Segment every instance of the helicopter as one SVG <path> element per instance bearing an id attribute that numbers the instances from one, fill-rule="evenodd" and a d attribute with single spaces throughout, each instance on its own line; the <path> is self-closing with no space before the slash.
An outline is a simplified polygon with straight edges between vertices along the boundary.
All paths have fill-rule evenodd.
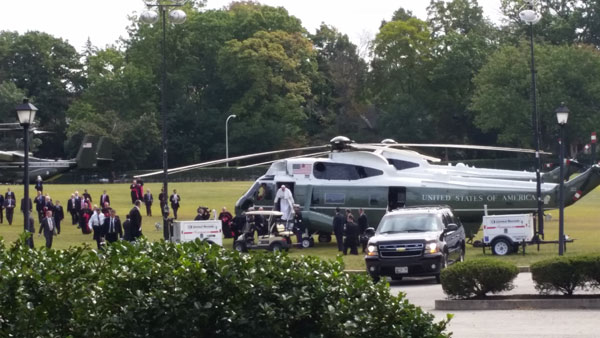
<path id="1" fill-rule="evenodd" d="M 75 168 L 88 169 L 97 167 L 98 163 L 102 161 L 112 161 L 111 156 L 111 144 L 107 138 L 87 135 L 83 139 L 75 159 L 63 160 L 46 159 L 29 156 L 29 181 L 34 181 L 38 175 L 45 180 Z M 7 183 L 17 183 L 23 180 L 24 153 L 21 151 L 0 151 L 0 182 Z"/>
<path id="2" fill-rule="evenodd" d="M 364 209 L 373 225 L 377 224 L 386 212 L 401 207 L 431 205 L 450 205 L 464 225 L 467 236 L 472 237 L 477 233 L 483 216 L 487 211 L 494 214 L 533 213 L 537 212 L 536 183 L 524 180 L 492 178 L 481 176 L 463 176 L 456 172 L 427 171 L 416 167 L 403 169 L 393 165 L 383 154 L 387 151 L 393 153 L 389 144 L 357 144 L 342 136 L 331 139 L 327 154 L 319 153 L 318 158 L 307 155 L 274 161 L 265 174 L 256 180 L 250 188 L 235 203 L 236 214 L 240 214 L 252 207 L 262 207 L 266 210 L 277 209 L 274 202 L 277 190 L 284 184 L 292 193 L 295 203 L 300 205 L 304 223 L 311 232 L 318 233 L 320 242 L 331 241 L 332 221 L 336 209 Z M 567 206 L 573 204 L 600 184 L 600 167 L 595 165 L 565 184 L 565 201 Z M 544 182 L 541 187 L 544 210 L 558 208 L 558 183 Z M 170 174 L 186 170 L 283 152 L 281 150 L 212 161 L 168 170 Z M 324 145 L 294 149 L 309 150 L 323 149 Z M 144 177 L 163 173 L 161 171 L 135 176 Z M 509 151 L 532 152 L 528 150 L 514 149 Z M 413 154 L 415 158 L 421 156 Z"/>

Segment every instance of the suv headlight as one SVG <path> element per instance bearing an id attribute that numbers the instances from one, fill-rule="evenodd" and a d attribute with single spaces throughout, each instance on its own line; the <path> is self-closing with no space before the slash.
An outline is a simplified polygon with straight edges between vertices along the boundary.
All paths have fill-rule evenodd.
<path id="1" fill-rule="evenodd" d="M 430 242 L 426 244 L 425 249 L 425 253 L 431 254 L 439 252 L 440 247 L 439 246 L 437 242 Z"/>
<path id="2" fill-rule="evenodd" d="M 370 244 L 367 246 L 366 255 L 369 256 L 377 256 L 378 254 L 378 250 L 377 245 Z"/>

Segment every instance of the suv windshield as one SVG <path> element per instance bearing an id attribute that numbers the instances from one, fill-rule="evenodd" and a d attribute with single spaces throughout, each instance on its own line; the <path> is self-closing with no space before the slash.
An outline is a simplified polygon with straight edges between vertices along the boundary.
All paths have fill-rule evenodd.
<path id="1" fill-rule="evenodd" d="M 389 216 L 383 218 L 377 232 L 380 234 L 389 233 L 414 232 L 420 232 L 437 231 L 442 229 L 442 225 L 441 221 L 437 215 L 427 214 L 403 214 L 399 215 Z"/>

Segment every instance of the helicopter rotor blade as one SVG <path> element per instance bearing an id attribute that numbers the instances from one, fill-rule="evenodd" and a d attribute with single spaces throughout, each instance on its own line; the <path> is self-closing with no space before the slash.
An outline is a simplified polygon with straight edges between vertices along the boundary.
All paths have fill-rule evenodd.
<path id="1" fill-rule="evenodd" d="M 250 168 L 262 165 L 270 164 L 273 163 L 277 161 L 291 159 L 306 157 L 316 157 L 327 154 L 330 152 L 328 151 L 324 152 L 319 152 L 310 154 L 302 155 L 295 156 L 286 158 L 263 162 L 249 165 L 237 167 L 237 169 L 243 169 Z"/>
<path id="2" fill-rule="evenodd" d="M 369 144 L 374 146 L 389 147 L 395 147 L 408 148 L 412 147 L 417 148 L 443 148 L 466 149 L 482 150 L 501 151 L 509 152 L 530 153 L 535 153 L 536 151 L 532 149 L 521 148 L 501 147 L 491 146 L 471 145 L 449 144 L 429 144 L 407 143 L 398 143 L 394 144 Z M 550 152 L 540 151 L 540 154 L 547 155 L 553 155 Z"/>
<path id="3" fill-rule="evenodd" d="M 198 168 L 201 168 L 230 162 L 248 159 L 256 157 L 265 156 L 288 152 L 295 151 L 300 151 L 321 149 L 329 147 L 329 145 L 322 145 L 318 146 L 314 146 L 279 150 L 272 151 L 232 157 L 225 159 L 215 160 L 191 165 L 168 169 L 167 173 L 170 174 L 177 173 Z M 140 178 L 158 175 L 163 173 L 163 170 L 134 176 L 136 178 Z"/>

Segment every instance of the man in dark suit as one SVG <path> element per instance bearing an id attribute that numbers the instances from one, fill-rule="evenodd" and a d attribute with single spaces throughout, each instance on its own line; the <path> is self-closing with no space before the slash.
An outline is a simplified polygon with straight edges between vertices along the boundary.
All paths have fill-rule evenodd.
<path id="1" fill-rule="evenodd" d="M 1 193 L 0 196 L 0 224 L 3 223 L 3 218 L 4 202 L 4 197 Z"/>
<path id="2" fill-rule="evenodd" d="M 7 188 L 7 192 L 5 193 L 4 197 L 6 200 L 9 196 L 10 197 L 15 201 L 16 201 L 16 197 L 14 193 L 15 192 L 12 192 L 10 188 Z"/>
<path id="3" fill-rule="evenodd" d="M 14 209 L 16 205 L 16 201 L 11 197 L 5 197 L 4 202 L 4 207 L 6 211 L 6 218 L 10 226 L 12 223 L 14 213 Z"/>
<path id="4" fill-rule="evenodd" d="M 118 240 L 119 238 L 123 238 L 123 233 L 120 220 L 118 216 L 116 216 L 116 212 L 114 209 L 110 209 L 110 217 L 105 218 L 104 223 L 104 231 L 105 237 L 107 242 L 112 243 Z"/>
<path id="5" fill-rule="evenodd" d="M 134 241 L 135 240 L 133 236 L 131 227 L 130 216 L 128 213 L 126 216 L 126 220 L 124 221 L 122 225 L 124 233 L 123 238 L 123 240 L 130 242 Z"/>
<path id="6" fill-rule="evenodd" d="M 333 231 L 336 238 L 338 249 L 338 251 L 342 252 L 344 247 L 343 243 L 344 225 L 345 221 L 344 217 L 341 213 L 339 207 L 336 207 L 336 213 L 333 219 Z"/>
<path id="7" fill-rule="evenodd" d="M 146 193 L 144 195 L 144 203 L 146 207 L 147 216 L 152 216 L 152 212 L 151 208 L 153 203 L 153 196 L 151 193 L 150 189 L 147 189 Z"/>
<path id="8" fill-rule="evenodd" d="M 41 191 L 38 191 L 36 196 L 33 201 L 36 206 L 36 210 L 38 215 L 39 222 L 41 222 L 44 217 L 44 208 L 46 205 L 46 200 Z"/>
<path id="9" fill-rule="evenodd" d="M 70 198 L 67 203 L 67 211 L 71 214 L 72 220 L 72 224 L 74 225 L 78 223 L 78 213 L 76 209 L 75 208 L 76 199 L 74 194 L 71 194 Z"/>
<path id="10" fill-rule="evenodd" d="M 92 202 L 92 198 L 90 194 L 88 193 L 87 189 L 84 189 L 83 197 L 85 201 L 87 201 Z"/>
<path id="11" fill-rule="evenodd" d="M 180 206 L 181 197 L 178 195 L 176 189 L 175 190 L 174 188 L 173 193 L 170 197 L 169 200 L 171 203 L 171 208 L 173 209 L 174 219 L 177 219 L 177 212 Z"/>
<path id="12" fill-rule="evenodd" d="M 350 249 L 350 254 L 358 255 L 357 247 L 359 242 L 359 229 L 358 225 L 354 221 L 354 215 L 350 214 L 347 219 L 345 233 L 346 239 L 345 237 L 344 247 L 343 251 L 345 256 L 347 254 L 347 250 Z"/>
<path id="13" fill-rule="evenodd" d="M 364 235 L 366 230 L 368 227 L 368 219 L 362 208 L 360 208 L 359 210 L 359 214 L 358 223 L 360 237 Z M 365 252 L 366 246 L 368 241 L 361 238 L 362 250 L 364 252 Z"/>
<path id="14" fill-rule="evenodd" d="M 161 188 L 161 191 L 158 198 L 160 198 L 159 199 L 161 214 L 164 212 L 164 207 L 167 203 L 166 200 L 166 195 L 163 188 Z"/>
<path id="15" fill-rule="evenodd" d="M 21 210 L 24 215 L 25 213 L 26 208 L 25 210 L 27 203 L 26 205 L 25 201 L 23 197 L 21 200 Z M 32 211 L 32 204 L 33 206 L 31 199 L 29 199 L 28 204 L 29 215 Z"/>
<path id="16" fill-rule="evenodd" d="M 51 248 L 55 231 L 55 223 L 52 216 L 52 211 L 48 210 L 46 213 L 46 217 L 42 220 L 39 231 L 39 234 L 44 233 L 44 236 L 46 240 L 46 248 Z"/>
<path id="17" fill-rule="evenodd" d="M 25 242 L 29 247 L 33 249 L 34 247 L 34 239 L 33 239 L 35 232 L 34 218 L 30 215 L 28 225 L 26 229 L 25 227 L 25 231 L 29 233 L 29 237 L 27 238 Z"/>
<path id="18" fill-rule="evenodd" d="M 100 198 L 100 207 L 104 207 L 106 202 L 108 202 L 110 206 L 110 198 L 105 189 L 103 192 L 103 193 Z"/>
<path id="19" fill-rule="evenodd" d="M 61 222 L 64 218 L 64 211 L 62 206 L 61 205 L 60 201 L 57 200 L 54 206 L 53 211 L 53 215 L 56 226 L 57 231 L 57 235 L 61 233 Z"/>
<path id="20" fill-rule="evenodd" d="M 131 233 L 134 240 L 142 236 L 141 228 L 142 224 L 142 218 L 140 210 L 141 202 L 140 200 L 136 200 L 134 204 L 134 206 L 131 210 L 129 214 L 130 218 L 130 221 Z"/>

